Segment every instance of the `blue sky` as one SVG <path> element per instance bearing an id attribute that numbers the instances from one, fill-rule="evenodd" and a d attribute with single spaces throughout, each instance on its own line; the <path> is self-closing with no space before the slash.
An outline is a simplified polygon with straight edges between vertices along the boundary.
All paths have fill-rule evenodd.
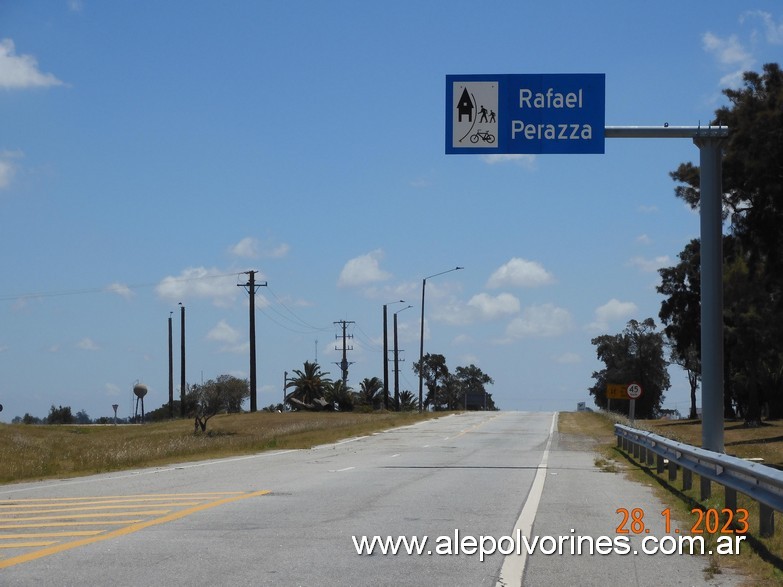
<path id="1" fill-rule="evenodd" d="M 724 101 L 720 91 L 783 55 L 783 10 L 779 2 L 469 2 L 137 1 L 50 0 L 0 3 L 0 390 L 3 421 L 28 413 L 44 417 L 53 403 L 95 416 L 132 413 L 132 387 L 137 380 L 148 385 L 147 410 L 168 399 L 167 319 L 174 312 L 175 381 L 179 382 L 179 305 L 186 305 L 188 383 L 226 373 L 248 378 L 248 303 L 242 271 L 258 270 L 257 331 L 259 407 L 281 400 L 284 374 L 315 358 L 339 379 L 338 320 L 352 321 L 349 384 L 382 374 L 382 305 L 404 298 L 408 303 L 388 305 L 390 339 L 393 312 L 413 304 L 398 315 L 401 356 L 400 388 L 418 392 L 411 364 L 418 359 L 421 279 L 459 265 L 465 268 L 427 281 L 425 352 L 442 353 L 451 368 L 474 363 L 495 379 L 490 391 L 501 409 L 568 410 L 587 400 L 592 372 L 600 368 L 590 338 L 621 331 L 629 319 L 658 318 L 657 268 L 675 264 L 677 254 L 699 231 L 699 218 L 675 198 L 669 172 L 685 161 L 698 162 L 698 149 L 688 140 L 607 139 L 603 155 L 445 155 L 445 75 L 454 74 L 605 73 L 607 125 L 704 125 Z M 674 368 L 665 406 L 686 411 L 689 397 L 686 379 Z"/>

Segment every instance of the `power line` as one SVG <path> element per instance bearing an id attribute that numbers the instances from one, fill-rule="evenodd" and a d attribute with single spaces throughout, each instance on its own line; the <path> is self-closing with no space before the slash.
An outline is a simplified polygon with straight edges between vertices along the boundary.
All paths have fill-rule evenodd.
<path id="1" fill-rule="evenodd" d="M 8 301 L 22 299 L 29 299 L 55 297 L 100 293 L 116 293 L 120 288 L 124 289 L 133 290 L 159 286 L 161 281 L 154 283 L 150 283 L 130 285 L 120 284 L 114 284 L 107 286 L 68 290 L 36 292 L 31 292 L 12 295 L 6 295 L 0 296 L 0 301 Z M 219 274 L 182 278 L 164 278 L 169 282 L 179 283 L 209 279 L 228 277 L 236 275 L 236 273 L 230 273 L 226 274 Z"/>

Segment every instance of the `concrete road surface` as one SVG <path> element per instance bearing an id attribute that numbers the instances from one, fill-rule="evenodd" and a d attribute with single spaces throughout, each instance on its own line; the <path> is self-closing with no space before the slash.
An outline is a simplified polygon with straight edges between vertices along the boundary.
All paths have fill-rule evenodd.
<path id="1" fill-rule="evenodd" d="M 709 556 L 609 554 L 571 554 L 568 541 L 578 537 L 617 539 L 618 508 L 642 509 L 654 536 L 664 536 L 658 517 L 665 506 L 654 500 L 649 489 L 596 469 L 591 451 L 563 442 L 555 429 L 555 413 L 496 412 L 460 414 L 312 449 L 261 453 L 257 455 L 81 478 L 0 486 L 0 585 L 110 585 L 114 587 L 156 585 L 420 585 L 424 586 L 565 585 L 737 585 L 738 577 L 725 573 L 708 580 L 704 572 Z M 644 536 L 631 536 L 634 549 Z M 549 551 L 559 540 L 561 553 Z"/>

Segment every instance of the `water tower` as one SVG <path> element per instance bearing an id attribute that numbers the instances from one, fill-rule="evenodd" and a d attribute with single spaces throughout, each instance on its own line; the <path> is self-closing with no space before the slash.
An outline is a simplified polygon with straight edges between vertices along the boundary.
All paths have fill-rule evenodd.
<path id="1" fill-rule="evenodd" d="M 133 392 L 136 397 L 134 420 L 135 422 L 139 422 L 139 402 L 141 402 L 141 417 L 140 422 L 144 424 L 144 397 L 147 393 L 148 389 L 146 385 L 142 383 L 136 383 L 133 388 Z"/>

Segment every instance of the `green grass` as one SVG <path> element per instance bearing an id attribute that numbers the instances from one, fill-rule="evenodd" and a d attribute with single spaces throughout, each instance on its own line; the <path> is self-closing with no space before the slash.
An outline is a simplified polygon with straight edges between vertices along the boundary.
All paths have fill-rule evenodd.
<path id="1" fill-rule="evenodd" d="M 87 426 L 0 424 L 0 483 L 76 476 L 150 466 L 252 453 L 273 449 L 307 448 L 345 438 L 367 434 L 440 416 L 445 414 L 380 412 L 367 414 L 349 413 L 279 413 L 257 412 L 253 413 L 214 416 L 209 422 L 206 433 L 194 433 L 193 421 L 188 419 L 138 425 L 91 425 Z"/>

